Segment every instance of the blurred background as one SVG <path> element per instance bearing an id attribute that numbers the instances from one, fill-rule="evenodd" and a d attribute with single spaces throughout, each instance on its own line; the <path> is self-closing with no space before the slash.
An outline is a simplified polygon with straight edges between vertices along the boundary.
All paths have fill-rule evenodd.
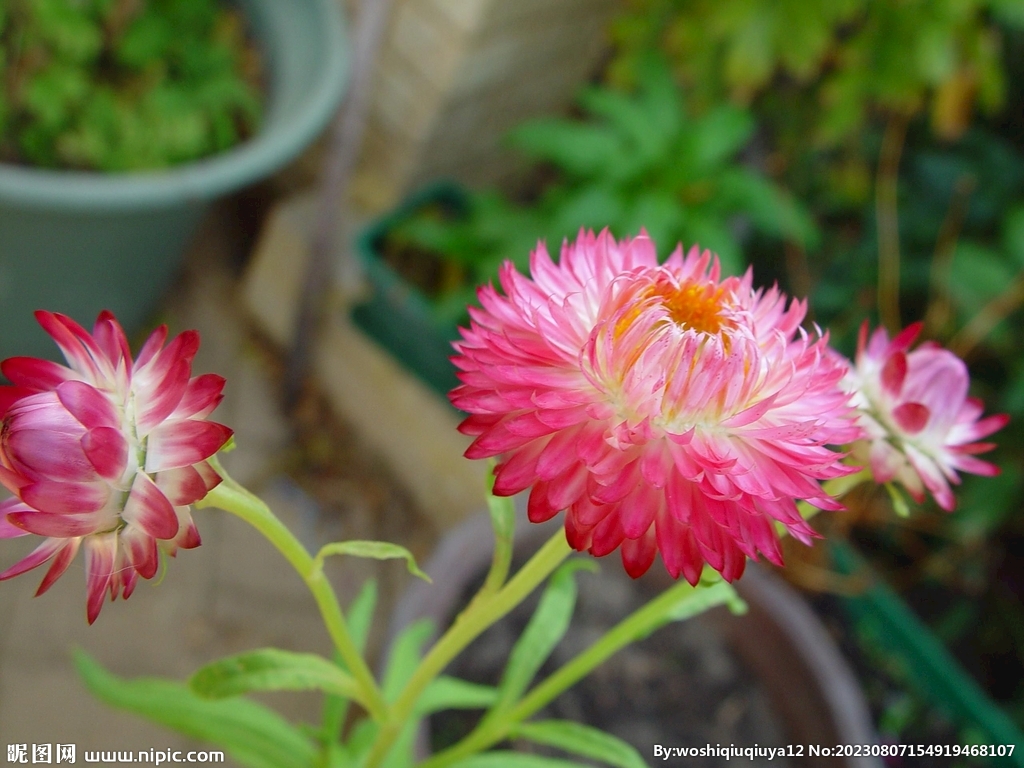
<path id="1" fill-rule="evenodd" d="M 335 538 L 393 538 L 425 558 L 445 532 L 481 508 L 481 468 L 469 465 L 443 392 L 455 383 L 447 349 L 477 284 L 492 280 L 506 258 L 522 266 L 539 238 L 553 250 L 582 227 L 609 227 L 620 238 L 646 228 L 665 257 L 678 242 L 714 249 L 729 272 L 753 269 L 756 281 L 810 299 L 809 317 L 849 356 L 864 320 L 895 330 L 914 322 L 969 363 L 973 394 L 1012 418 L 989 457 L 1003 470 L 997 478 L 964 477 L 953 514 L 876 491 L 855 493 L 847 511 L 814 520 L 826 538 L 811 548 L 789 545 L 783 577 L 802 590 L 855 673 L 880 740 L 902 743 L 1010 743 L 1024 726 L 1024 321 L 1024 2 L 1013 0 L 385 0 L 305 2 L 315 15 L 290 25 L 252 1 L 218 15 L 195 0 L 0 0 L 0 299 L 66 311 L 88 325 L 99 308 L 142 296 L 129 324 L 137 336 L 160 322 L 204 333 L 198 366 L 229 377 L 221 419 L 237 430 L 239 450 L 226 458 L 237 478 L 271 495 L 310 542 Z M 30 576 L 0 585 L 0 742 L 78 740 L 114 749 L 116 738 L 97 739 L 94 724 L 104 710 L 83 694 L 67 664 L 67 646 L 80 643 L 121 674 L 183 674 L 216 654 L 264 643 L 316 650 L 313 606 L 218 513 L 210 514 L 205 546 L 174 561 L 158 591 L 109 608 L 91 631 L 81 621 L 82 584 L 66 579 L 32 603 Z M 345 596 L 370 572 L 381 577 L 387 603 L 404 589 L 404 575 L 363 564 L 333 572 Z M 93 250 L 73 257 L 84 278 L 38 254 L 70 251 L 92 238 Z M 165 739 L 125 718 L 117 728 L 144 748 Z M 174 194 L 143 186 L 113 191 L 111 177 L 147 184 L 162 177 L 178 179 Z M 125 283 L 119 296 L 99 299 L 88 279 Z M 26 285 L 33 272 L 61 290 L 53 298 Z M 44 198 L 70 216 L 61 223 L 41 218 Z M 174 208 L 185 228 L 172 230 L 152 212 Z M 124 245 L 128 268 L 95 260 Z M 339 9 L 348 17 L 347 35 L 326 33 Z M 3 542 L 0 565 L 15 562 L 19 542 Z M 95 200 L 136 200 L 130 215 Z M 236 572 L 255 562 L 264 576 L 255 581 Z M 58 733 L 48 723 L 60 714 L 70 722 Z M 162 267 L 144 260 L 166 246 Z M 47 344 L 30 328 L 24 344 Z M 195 27 L 196 43 L 175 32 Z M 161 278 L 143 290 L 142 274 Z"/>

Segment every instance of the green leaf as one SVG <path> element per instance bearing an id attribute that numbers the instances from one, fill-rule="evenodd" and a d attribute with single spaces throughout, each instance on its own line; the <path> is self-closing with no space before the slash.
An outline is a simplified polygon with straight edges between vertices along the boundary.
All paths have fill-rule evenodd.
<path id="1" fill-rule="evenodd" d="M 497 700 L 498 692 L 495 687 L 472 683 L 458 678 L 447 676 L 439 676 L 427 686 L 417 702 L 415 710 L 418 717 L 449 709 L 484 709 L 491 706 Z"/>
<path id="2" fill-rule="evenodd" d="M 372 624 L 372 620 L 378 597 L 377 583 L 375 579 L 368 579 L 363 585 L 359 593 L 349 606 L 347 613 L 347 621 L 351 637 L 356 647 L 360 652 L 364 651 Z"/>
<path id="3" fill-rule="evenodd" d="M 687 158 L 695 175 L 701 175 L 713 172 L 732 158 L 747 144 L 754 129 L 754 121 L 749 112 L 727 105 L 718 108 L 703 117 L 692 125 L 685 143 Z"/>
<path id="4" fill-rule="evenodd" d="M 368 579 L 363 585 L 359 593 L 350 605 L 346 613 L 346 619 L 354 645 L 361 654 L 364 650 L 371 626 L 373 615 L 377 600 L 377 583 L 375 579 Z M 329 694 L 324 698 L 321 733 L 324 744 L 331 744 L 338 738 L 348 713 L 349 699 L 344 696 Z M 340 654 L 336 650 L 334 662 L 341 670 L 348 670 Z"/>
<path id="5" fill-rule="evenodd" d="M 510 567 L 513 552 L 515 525 L 515 506 L 512 497 L 498 497 L 493 493 L 494 477 L 494 465 L 492 461 L 488 483 L 487 502 L 494 535 L 494 549 L 491 566 L 485 582 L 485 589 L 496 590 L 504 584 Z"/>
<path id="6" fill-rule="evenodd" d="M 532 158 L 550 161 L 566 172 L 578 176 L 588 177 L 601 175 L 603 169 L 616 162 L 622 153 L 622 140 L 611 127 L 552 119 L 538 119 L 524 124 L 509 134 L 509 141 L 513 146 Z"/>
<path id="7" fill-rule="evenodd" d="M 1003 224 L 1003 241 L 1004 247 L 1019 269 L 1024 269 L 1024 206 L 1018 206 L 1007 214 Z"/>
<path id="8" fill-rule="evenodd" d="M 541 756 L 509 751 L 493 751 L 475 755 L 453 764 L 452 768 L 585 768 L 584 764 L 562 759 Z"/>
<path id="9" fill-rule="evenodd" d="M 601 761 L 617 768 L 646 768 L 647 764 L 635 748 L 621 739 L 590 726 L 574 722 L 561 720 L 542 721 L 521 723 L 515 730 L 513 735 L 524 738 L 535 743 L 553 747 L 584 757 Z"/>
<path id="10" fill-rule="evenodd" d="M 413 674 L 420 660 L 423 646 L 435 631 L 434 623 L 428 619 L 421 619 L 404 628 L 394 641 L 384 675 L 382 689 L 384 697 L 389 701 L 394 701 Z"/>
<path id="11" fill-rule="evenodd" d="M 747 214 L 758 230 L 766 234 L 793 240 L 806 248 L 813 248 L 820 238 L 814 220 L 798 202 L 762 175 L 747 169 L 738 167 L 722 171 L 718 181 L 718 191 L 722 201 L 734 210 Z"/>
<path id="12" fill-rule="evenodd" d="M 906 498 L 902 491 L 897 487 L 895 483 L 888 482 L 884 484 L 892 503 L 894 511 L 898 517 L 907 518 L 910 516 L 910 508 Z"/>
<path id="13" fill-rule="evenodd" d="M 225 701 L 211 700 L 200 697 L 183 684 L 171 681 L 147 678 L 124 680 L 109 673 L 83 651 L 75 651 L 75 664 L 90 692 L 107 705 L 133 713 L 188 736 L 223 747 L 233 759 L 250 768 L 312 768 L 318 753 L 312 743 L 276 714 L 262 706 L 244 699 Z"/>
<path id="14" fill-rule="evenodd" d="M 978 311 L 1010 285 L 1016 277 L 1017 269 L 998 252 L 976 243 L 967 240 L 958 242 L 951 267 L 948 288 L 951 297 L 956 305 L 969 315 Z"/>
<path id="15" fill-rule="evenodd" d="M 576 602 L 577 590 L 573 574 L 579 569 L 596 570 L 596 564 L 586 559 L 569 560 L 558 568 L 552 576 L 530 621 L 512 650 L 498 687 L 499 697 L 493 708 L 493 712 L 501 712 L 520 698 L 541 667 L 564 636 L 568 628 Z"/>
<path id="16" fill-rule="evenodd" d="M 274 648 L 266 648 L 221 659 L 203 667 L 194 674 L 188 683 L 194 692 L 208 698 L 222 698 L 255 691 L 294 690 L 321 690 L 349 698 L 358 698 L 358 689 L 352 677 L 332 662 L 315 654 L 290 652 Z"/>
<path id="17" fill-rule="evenodd" d="M 1020 28 L 1024 28 L 1024 5 L 1018 0 L 989 0 L 992 11 L 999 19 L 1008 25 Z"/>
<path id="18" fill-rule="evenodd" d="M 326 557 L 334 555 L 348 555 L 379 560 L 394 559 L 406 559 L 408 572 L 428 582 L 432 581 L 418 566 L 413 555 L 404 547 L 388 542 L 361 540 L 349 540 L 351 541 L 335 542 L 325 545 L 318 553 L 314 559 L 314 567 L 321 567 Z"/>

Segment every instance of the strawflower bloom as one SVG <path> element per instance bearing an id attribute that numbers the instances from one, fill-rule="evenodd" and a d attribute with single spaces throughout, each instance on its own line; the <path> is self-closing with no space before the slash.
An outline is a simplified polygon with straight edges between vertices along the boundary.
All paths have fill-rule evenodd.
<path id="1" fill-rule="evenodd" d="M 748 557 L 782 562 L 774 522 L 805 543 L 815 535 L 795 506 L 799 498 L 825 510 L 842 508 L 818 483 L 851 472 L 828 446 L 846 443 L 860 434 L 839 384 L 846 366 L 827 350 L 825 339 L 800 328 L 807 307 L 801 301 L 789 301 L 776 289 L 754 290 L 751 273 L 721 279 L 717 257 L 693 247 L 685 256 L 679 247 L 662 266 L 647 235 L 618 242 L 605 230 L 599 236 L 583 231 L 555 265 L 542 243 L 531 255 L 532 281 L 506 263 L 499 274 L 504 296 L 491 286 L 482 288 L 454 360 L 463 383 L 450 394 L 454 405 L 469 414 L 459 429 L 476 438 L 466 453 L 469 458 L 502 457 L 496 468 L 495 494 L 510 495 L 530 488 L 529 519 L 542 522 L 564 509 L 566 537 L 573 548 L 601 557 L 619 548 L 625 568 L 633 578 L 645 573 L 659 551 L 669 574 L 697 583 L 705 561 L 730 581 L 741 575 Z"/>
<path id="2" fill-rule="evenodd" d="M 899 481 L 917 502 L 924 501 L 926 488 L 944 510 L 953 511 L 956 500 L 949 484 L 960 482 L 957 470 L 988 476 L 998 475 L 998 467 L 974 457 L 995 447 L 994 443 L 976 441 L 997 431 L 1009 421 L 1007 415 L 994 415 L 979 420 L 983 409 L 982 401 L 968 396 L 969 374 L 965 363 L 953 353 L 932 342 L 926 342 L 909 352 L 921 329 L 921 322 L 909 326 L 890 340 L 885 328 L 878 328 L 869 336 L 867 322 L 861 328 L 855 364 L 843 384 L 853 395 L 852 403 L 858 408 L 858 420 L 864 431 L 864 439 L 854 444 L 853 457 L 869 466 L 876 481 L 882 483 Z"/>
<path id="3" fill-rule="evenodd" d="M 182 333 L 164 347 L 168 330 L 163 326 L 152 334 L 133 363 L 125 333 L 109 311 L 100 314 L 91 334 L 65 315 L 39 311 L 35 317 L 60 348 L 69 366 L 30 357 L 9 358 L 0 367 L 13 386 L 0 387 L 0 481 L 16 496 L 0 504 L 0 539 L 32 534 L 46 538 L 32 553 L 0 574 L 1 581 L 51 562 L 36 594 L 42 594 L 63 574 L 81 547 L 85 549 L 88 621 L 94 622 L 106 596 L 129 598 L 140 576 L 149 579 L 157 573 L 161 551 L 173 557 L 179 548 L 197 547 L 201 541 L 188 507 L 222 480 L 206 460 L 227 442 L 233 431 L 207 418 L 221 400 L 224 379 L 215 375 L 191 376 L 191 365 L 200 341 L 195 330 Z"/>

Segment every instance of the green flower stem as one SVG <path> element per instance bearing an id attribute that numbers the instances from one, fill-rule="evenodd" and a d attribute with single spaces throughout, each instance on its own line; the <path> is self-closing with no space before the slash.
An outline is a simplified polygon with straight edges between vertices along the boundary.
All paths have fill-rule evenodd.
<path id="1" fill-rule="evenodd" d="M 197 503 L 197 507 L 216 506 L 239 517 L 251 525 L 276 547 L 298 573 L 313 595 L 335 647 L 355 680 L 360 692 L 360 701 L 376 721 L 386 720 L 387 705 L 373 676 L 350 634 L 334 590 L 320 566 L 291 532 L 273 513 L 263 501 L 226 475 L 217 463 L 214 467 L 224 480 Z"/>
<path id="2" fill-rule="evenodd" d="M 416 703 L 423 691 L 464 648 L 484 631 L 518 605 L 565 560 L 571 552 L 563 530 L 559 529 L 548 541 L 500 590 L 490 595 L 478 596 L 459 616 L 423 659 L 390 710 L 387 721 L 383 723 L 366 763 L 366 768 L 377 768 L 386 757 L 395 739 L 410 716 Z"/>
<path id="3" fill-rule="evenodd" d="M 720 604 L 733 602 L 738 599 L 731 585 L 719 580 L 711 584 L 702 583 L 695 588 L 683 581 L 670 588 L 624 619 L 588 648 L 534 688 L 506 713 L 486 718 L 477 729 L 460 742 L 420 764 L 419 768 L 442 768 L 488 748 L 510 736 L 518 724 L 534 714 L 625 646 L 645 637 L 666 623 L 671 607 L 687 596 L 700 597 L 701 601 L 692 615 L 696 615 Z"/>

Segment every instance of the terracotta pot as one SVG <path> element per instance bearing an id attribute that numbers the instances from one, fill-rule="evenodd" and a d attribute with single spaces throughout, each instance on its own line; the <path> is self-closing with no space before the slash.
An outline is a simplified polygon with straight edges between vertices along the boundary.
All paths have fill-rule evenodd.
<path id="1" fill-rule="evenodd" d="M 804 600 L 785 583 L 762 567 L 749 563 L 744 577 L 735 585 L 750 608 L 744 616 L 734 616 L 721 607 L 693 620 L 710 622 L 767 694 L 788 744 L 810 746 L 862 745 L 878 743 L 867 704 L 854 674 L 822 624 Z M 396 606 L 388 636 L 394 637 L 402 627 L 420 618 L 430 618 L 443 628 L 459 608 L 468 588 L 480 580 L 490 562 L 492 536 L 489 518 L 483 513 L 473 517 L 444 536 L 425 568 L 434 584 L 415 580 Z M 528 524 L 525 517 L 525 499 L 518 499 L 517 516 L 516 554 L 524 557 L 539 547 L 560 526 L 560 517 L 544 525 Z M 795 764 L 825 768 L 846 765 L 859 768 L 882 768 L 880 758 L 857 758 L 807 757 Z M 659 587 L 671 581 L 657 562 L 644 579 Z M 615 553 L 601 562 L 603 572 L 616 572 L 626 579 Z M 429 752 L 428 732 L 422 728 L 418 746 L 421 756 Z M 672 632 L 672 624 L 658 631 Z M 614 657 L 606 663 L 616 664 Z"/>

